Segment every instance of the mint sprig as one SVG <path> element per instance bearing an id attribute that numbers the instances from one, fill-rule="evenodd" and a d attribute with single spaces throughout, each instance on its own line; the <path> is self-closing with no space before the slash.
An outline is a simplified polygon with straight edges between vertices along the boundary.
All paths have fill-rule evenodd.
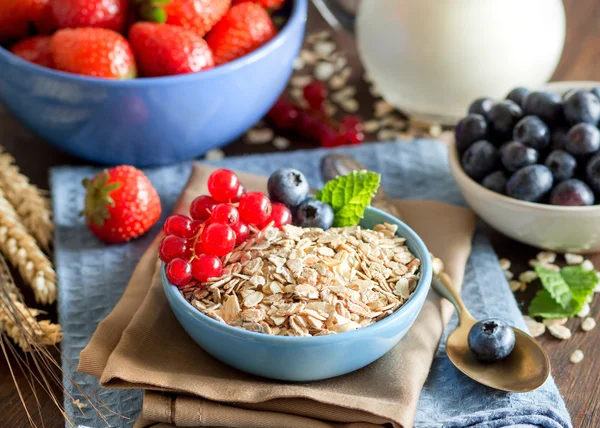
<path id="1" fill-rule="evenodd" d="M 350 174 L 344 176 L 340 176 L 326 183 L 323 189 L 317 192 L 314 198 L 328 204 L 333 208 L 334 214 L 334 219 L 333 226 L 338 227 L 352 226 L 358 224 L 364 215 L 365 208 L 369 205 L 380 184 L 380 175 L 376 173 L 368 171 L 355 171 Z"/>

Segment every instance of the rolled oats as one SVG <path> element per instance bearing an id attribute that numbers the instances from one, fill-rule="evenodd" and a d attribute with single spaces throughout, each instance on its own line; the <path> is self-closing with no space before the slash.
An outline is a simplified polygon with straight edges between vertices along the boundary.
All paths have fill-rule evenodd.
<path id="1" fill-rule="evenodd" d="M 510 269 L 511 265 L 511 261 L 505 258 L 500 258 L 499 261 L 500 268 L 504 271 L 506 271 Z"/>
<path id="2" fill-rule="evenodd" d="M 542 323 L 538 322 L 534 319 L 528 316 L 524 316 L 525 322 L 530 332 L 532 337 L 538 337 L 544 334 L 546 329 L 546 326 Z"/>
<path id="3" fill-rule="evenodd" d="M 596 324 L 596 323 L 595 319 L 591 317 L 588 317 L 584 319 L 581 325 L 581 328 L 582 330 L 587 332 L 595 328 Z"/>
<path id="4" fill-rule="evenodd" d="M 583 256 L 579 254 L 565 253 L 564 256 L 565 260 L 568 265 L 576 265 L 580 264 L 584 262 L 584 258 Z"/>
<path id="5" fill-rule="evenodd" d="M 547 252 L 541 251 L 543 252 L 538 253 L 536 257 L 538 261 L 544 264 L 551 264 L 555 262 L 557 255 L 556 253 L 552 252 Z"/>
<path id="6" fill-rule="evenodd" d="M 519 280 L 522 282 L 527 283 L 527 284 L 532 282 L 536 279 L 538 278 L 537 274 L 535 271 L 529 270 L 524 272 L 519 275 Z"/>
<path id="7" fill-rule="evenodd" d="M 547 327 L 551 335 L 557 338 L 562 340 L 566 340 L 570 339 L 572 335 L 571 330 L 563 325 L 557 324 L 552 325 Z"/>
<path id="8" fill-rule="evenodd" d="M 594 271 L 595 269 L 594 264 L 589 260 L 584 260 L 583 264 L 582 262 L 581 265 L 582 269 L 586 271 Z"/>
<path id="9" fill-rule="evenodd" d="M 576 364 L 580 363 L 583 359 L 584 358 L 584 354 L 582 350 L 577 349 L 571 354 L 569 359 L 571 363 Z"/>
<path id="10" fill-rule="evenodd" d="M 520 282 L 522 281 L 511 280 L 510 279 L 509 284 L 511 291 L 515 292 L 520 291 L 524 283 Z"/>

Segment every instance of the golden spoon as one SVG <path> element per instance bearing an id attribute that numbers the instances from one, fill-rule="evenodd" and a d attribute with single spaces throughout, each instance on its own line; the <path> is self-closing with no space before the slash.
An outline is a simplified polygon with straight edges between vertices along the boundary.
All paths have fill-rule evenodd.
<path id="1" fill-rule="evenodd" d="M 465 375 L 480 383 L 493 388 L 509 392 L 528 392 L 539 388 L 546 380 L 550 373 L 550 361 L 544 349 L 528 334 L 518 329 L 513 327 L 515 335 L 515 345 L 513 350 L 505 359 L 492 363 L 483 363 L 477 360 L 468 345 L 468 336 L 473 325 L 477 322 L 467 310 L 460 296 L 453 287 L 450 277 L 443 272 L 435 276 L 432 284 L 434 289 L 442 296 L 449 300 L 456 308 L 459 318 L 459 326 L 448 336 L 446 344 L 446 353 L 453 364 Z"/>

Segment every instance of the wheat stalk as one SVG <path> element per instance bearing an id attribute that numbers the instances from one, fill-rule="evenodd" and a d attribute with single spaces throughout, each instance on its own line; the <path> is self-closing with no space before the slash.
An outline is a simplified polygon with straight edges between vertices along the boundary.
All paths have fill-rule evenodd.
<path id="1" fill-rule="evenodd" d="M 43 249 L 48 250 L 52 237 L 54 227 L 51 217 L 50 203 L 39 188 L 29 182 L 28 178 L 20 172 L 18 166 L 16 166 L 14 158 L 0 147 L 0 188 L 4 193 L 5 198 L 12 204 L 21 221 L 31 235 L 35 237 Z"/>
<path id="2" fill-rule="evenodd" d="M 56 298 L 56 275 L 51 262 L 38 246 L 35 240 L 20 221 L 19 217 L 11 204 L 5 197 L 2 191 L 0 191 L 0 250 L 6 257 L 19 271 L 23 279 L 32 287 L 36 300 L 43 304 L 53 303 Z"/>

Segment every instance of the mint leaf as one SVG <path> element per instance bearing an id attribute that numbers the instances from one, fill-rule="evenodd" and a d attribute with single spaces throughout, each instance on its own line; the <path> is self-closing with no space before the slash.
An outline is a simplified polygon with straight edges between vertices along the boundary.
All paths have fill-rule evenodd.
<path id="1" fill-rule="evenodd" d="M 529 306 L 528 312 L 530 317 L 540 317 L 549 319 L 564 318 L 571 315 L 571 309 L 565 309 L 557 303 L 546 289 L 543 289 L 538 291 L 536 295 L 532 300 Z"/>
<path id="2" fill-rule="evenodd" d="M 544 268 L 536 264 L 535 270 L 542 283 L 542 285 L 549 293 L 556 303 L 558 303 L 562 308 L 567 309 L 573 297 L 569 286 L 563 277 L 560 272 L 558 272 Z"/>
<path id="3" fill-rule="evenodd" d="M 599 280 L 595 271 L 586 271 L 580 266 L 570 266 L 562 268 L 561 275 L 569 285 L 572 295 L 572 302 L 571 304 L 575 313 L 579 312 L 584 305 L 593 295 L 593 291 Z"/>
<path id="4" fill-rule="evenodd" d="M 380 183 L 380 175 L 376 173 L 368 171 L 355 171 L 350 174 L 338 177 L 326 183 L 323 189 L 317 192 L 314 198 L 332 206 L 334 213 L 334 221 L 333 226 L 338 227 L 352 226 L 358 224 L 364 215 L 365 208 L 370 204 L 371 200 L 378 188 Z"/>

